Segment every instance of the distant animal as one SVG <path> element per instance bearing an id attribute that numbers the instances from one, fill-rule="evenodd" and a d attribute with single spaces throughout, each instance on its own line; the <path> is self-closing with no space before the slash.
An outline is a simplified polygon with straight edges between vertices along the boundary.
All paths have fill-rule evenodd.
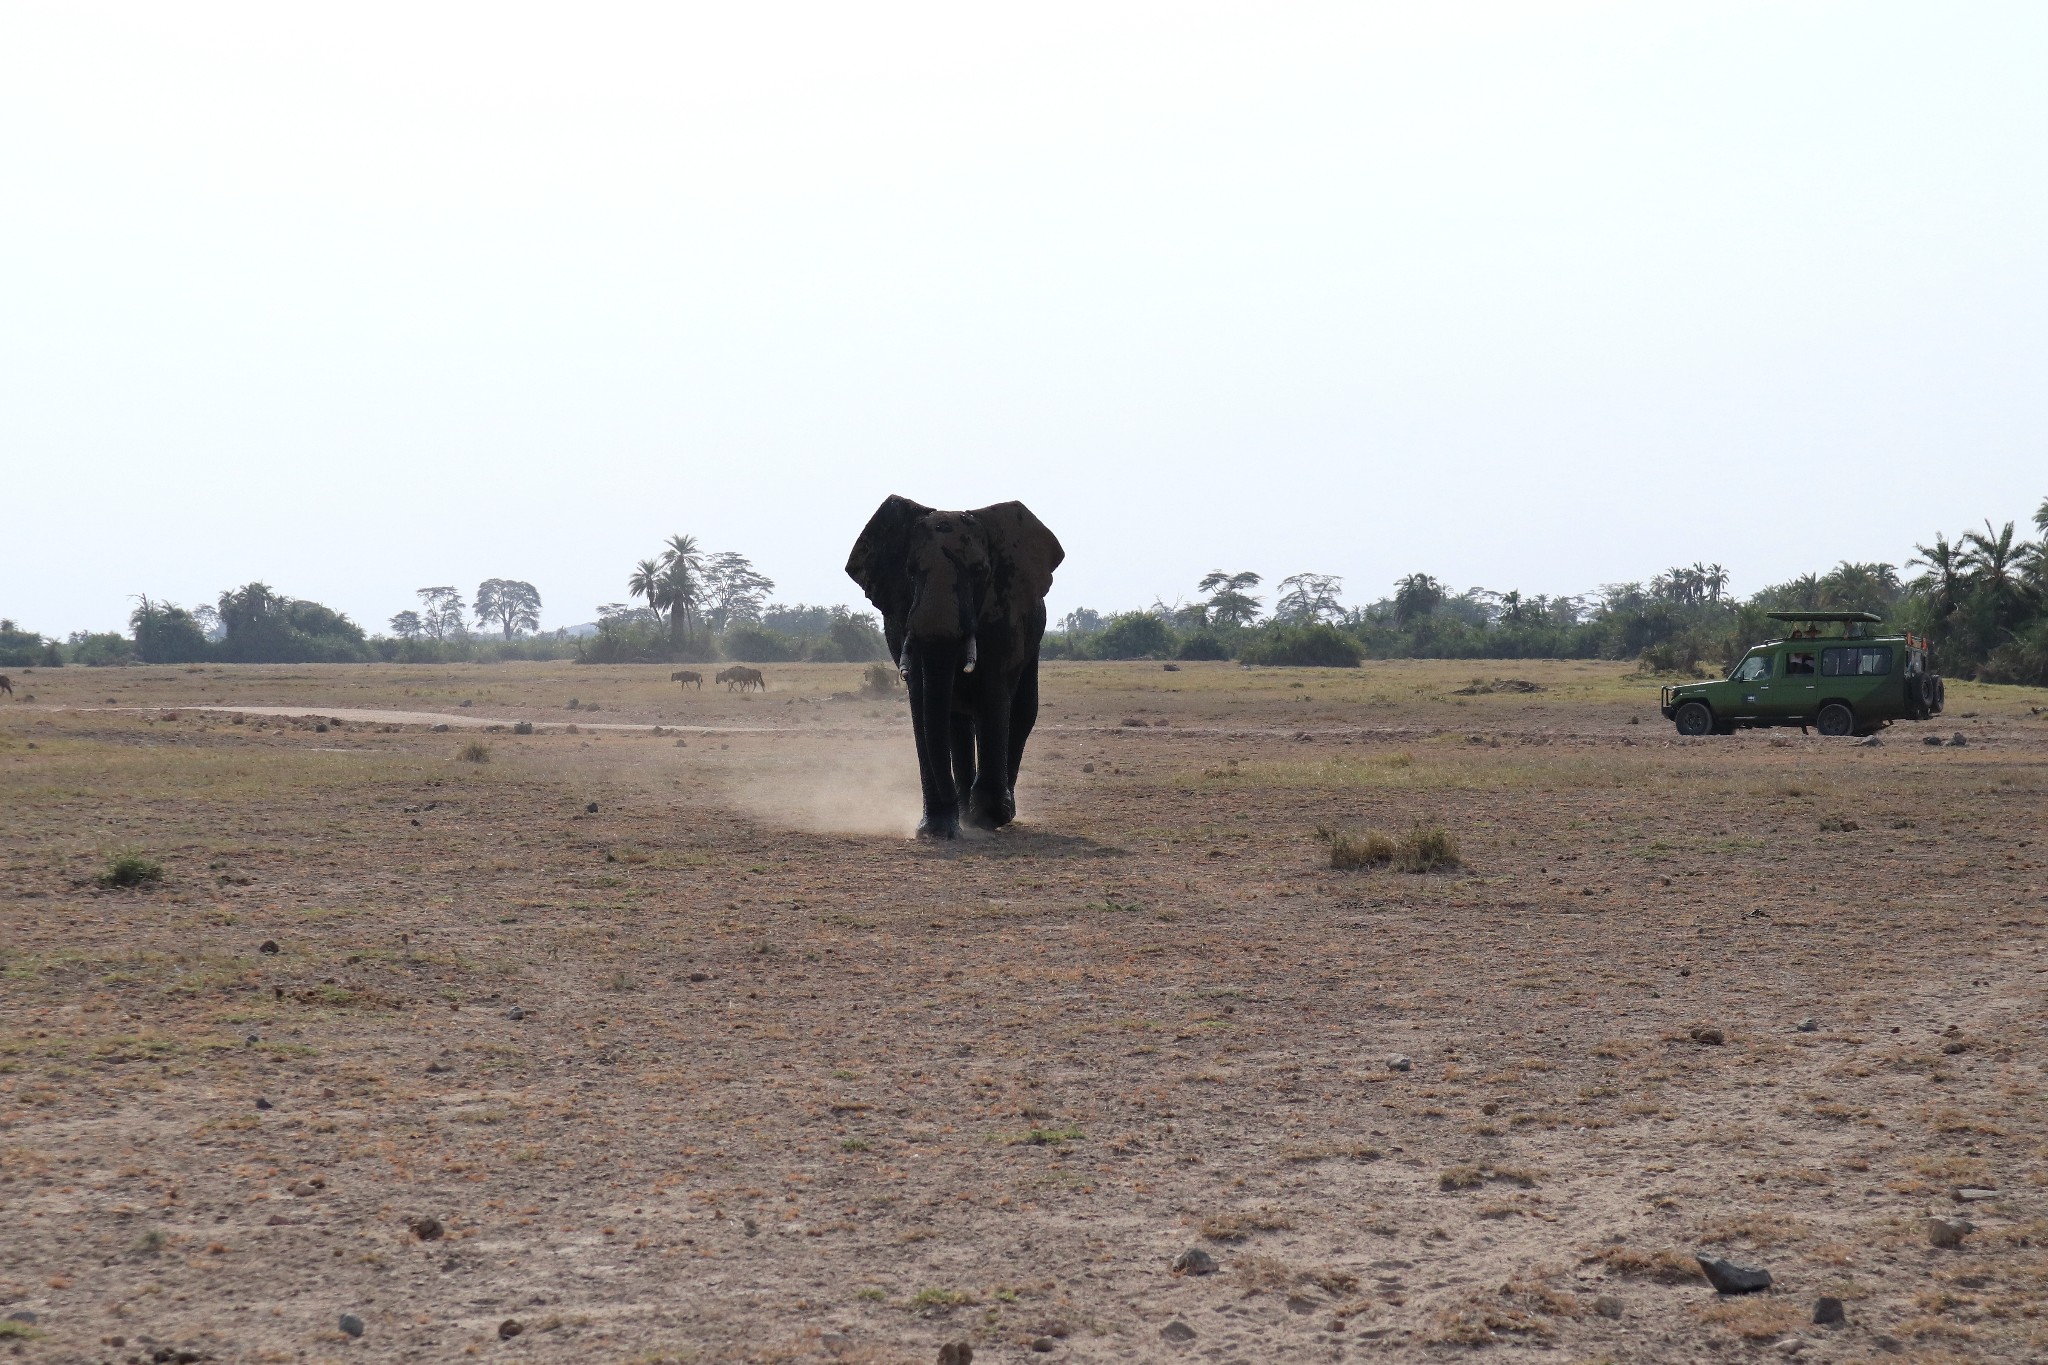
<path id="1" fill-rule="evenodd" d="M 921 838 L 956 838 L 963 822 L 989 830 L 1009 823 L 1015 815 L 1015 785 L 1025 744 L 1038 714 L 1038 655 L 1046 624 L 1045 600 L 1065 553 L 1054 534 L 1021 502 L 1006 502 L 971 511 L 940 511 L 892 495 L 876 510 L 854 545 L 845 569 L 882 615 L 887 646 L 907 682 L 922 785 Z"/>
<path id="2" fill-rule="evenodd" d="M 11 681 L 7 675 L 0 674 L 0 692 L 11 696 L 13 692 Z"/>
<path id="3" fill-rule="evenodd" d="M 736 689 L 743 692 L 758 688 L 765 691 L 765 680 L 763 674 L 757 669 L 737 665 L 717 673 L 715 680 L 724 683 L 729 691 Z"/>
<path id="4" fill-rule="evenodd" d="M 700 673 L 695 671 L 684 670 L 672 673 L 671 681 L 683 686 L 693 686 L 701 691 L 702 685 L 702 677 Z"/>

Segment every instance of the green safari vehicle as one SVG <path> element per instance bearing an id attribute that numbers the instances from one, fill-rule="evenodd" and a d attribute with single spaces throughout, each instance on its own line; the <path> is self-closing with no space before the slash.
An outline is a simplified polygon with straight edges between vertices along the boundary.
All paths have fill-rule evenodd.
<path id="1" fill-rule="evenodd" d="M 1730 734 L 1738 727 L 1783 726 L 1813 727 L 1826 736 L 1869 734 L 1901 718 L 1924 721 L 1944 710 L 1944 681 L 1931 671 L 1927 640 L 1908 634 L 1882 636 L 1869 629 L 1883 620 L 1871 612 L 1769 612 L 1769 617 L 1792 627 L 1784 638 L 1753 646 L 1724 680 L 1663 687 L 1659 707 L 1682 735 Z"/>

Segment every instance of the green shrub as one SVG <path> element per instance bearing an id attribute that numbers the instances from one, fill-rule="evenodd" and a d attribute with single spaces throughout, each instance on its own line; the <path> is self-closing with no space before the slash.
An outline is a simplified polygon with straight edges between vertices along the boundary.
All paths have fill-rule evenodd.
<path id="1" fill-rule="evenodd" d="M 1191 661 L 1206 660 L 1226 660 L 1232 657 L 1232 650 L 1213 630 L 1203 629 L 1194 632 L 1182 640 L 1174 654 L 1178 659 Z"/>
<path id="2" fill-rule="evenodd" d="M 722 652 L 730 659 L 748 663 L 788 662 L 800 659 L 803 653 L 803 643 L 792 636 L 752 623 L 737 623 L 727 628 L 721 641 Z"/>
<path id="3" fill-rule="evenodd" d="M 818 662 L 843 662 L 858 663 L 884 661 L 889 658 L 885 638 L 863 617 L 845 616 L 835 620 L 825 639 L 812 646 L 809 657 Z"/>
<path id="4" fill-rule="evenodd" d="M 97 879 L 100 885 L 109 888 L 154 885 L 163 881 L 164 871 L 161 864 L 138 852 L 125 851 L 115 855 Z"/>
<path id="5" fill-rule="evenodd" d="M 1115 615 L 1103 630 L 1088 641 L 1088 652 L 1097 659 L 1133 659 L 1166 657 L 1172 653 L 1173 641 L 1169 628 L 1158 616 L 1148 612 L 1132 612 Z"/>
<path id="6" fill-rule="evenodd" d="M 1358 667 L 1362 657 L 1358 644 L 1349 636 L 1327 623 L 1301 625 L 1270 624 L 1253 633 L 1238 654 L 1239 661 L 1247 664 L 1271 666 Z"/>
<path id="7" fill-rule="evenodd" d="M 55 641 L 46 641 L 39 634 L 21 629 L 14 620 L 0 618 L 0 667 L 26 668 L 37 667 L 60 667 L 64 662 L 61 651 Z"/>
<path id="8" fill-rule="evenodd" d="M 70 663 L 87 666 L 123 666 L 135 661 L 134 645 L 126 636 L 111 632 L 74 632 L 65 644 Z"/>
<path id="9" fill-rule="evenodd" d="M 457 750 L 457 758 L 461 761 L 481 764 L 491 761 L 491 748 L 481 741 L 472 740 L 462 746 Z"/>

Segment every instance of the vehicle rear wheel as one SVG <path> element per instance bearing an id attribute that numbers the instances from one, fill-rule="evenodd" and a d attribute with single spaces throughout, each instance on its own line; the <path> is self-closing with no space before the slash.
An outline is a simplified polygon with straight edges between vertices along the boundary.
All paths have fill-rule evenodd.
<path id="1" fill-rule="evenodd" d="M 1674 721 L 1679 734 L 1689 736 L 1705 736 L 1714 731 L 1714 719 L 1710 706 L 1698 701 L 1688 701 L 1678 707 L 1674 715 Z"/>
<path id="2" fill-rule="evenodd" d="M 1854 732 L 1855 724 L 1853 713 L 1848 706 L 1839 702 L 1830 702 L 1821 707 L 1816 718 L 1816 727 L 1822 736 L 1841 737 L 1850 735 Z"/>

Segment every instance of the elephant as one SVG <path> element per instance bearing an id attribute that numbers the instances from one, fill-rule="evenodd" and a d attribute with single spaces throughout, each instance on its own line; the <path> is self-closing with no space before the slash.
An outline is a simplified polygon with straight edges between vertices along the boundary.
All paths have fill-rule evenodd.
<path id="1" fill-rule="evenodd" d="M 887 646 L 908 686 L 922 790 L 921 839 L 958 838 L 963 819 L 976 828 L 997 829 L 1015 817 L 1015 785 L 1024 749 L 1038 712 L 1038 656 L 1046 624 L 1045 599 L 1065 552 L 1056 537 L 1021 501 L 1003 502 L 972 511 L 939 511 L 893 494 L 873 514 L 851 551 L 846 570 L 881 614 Z"/>

